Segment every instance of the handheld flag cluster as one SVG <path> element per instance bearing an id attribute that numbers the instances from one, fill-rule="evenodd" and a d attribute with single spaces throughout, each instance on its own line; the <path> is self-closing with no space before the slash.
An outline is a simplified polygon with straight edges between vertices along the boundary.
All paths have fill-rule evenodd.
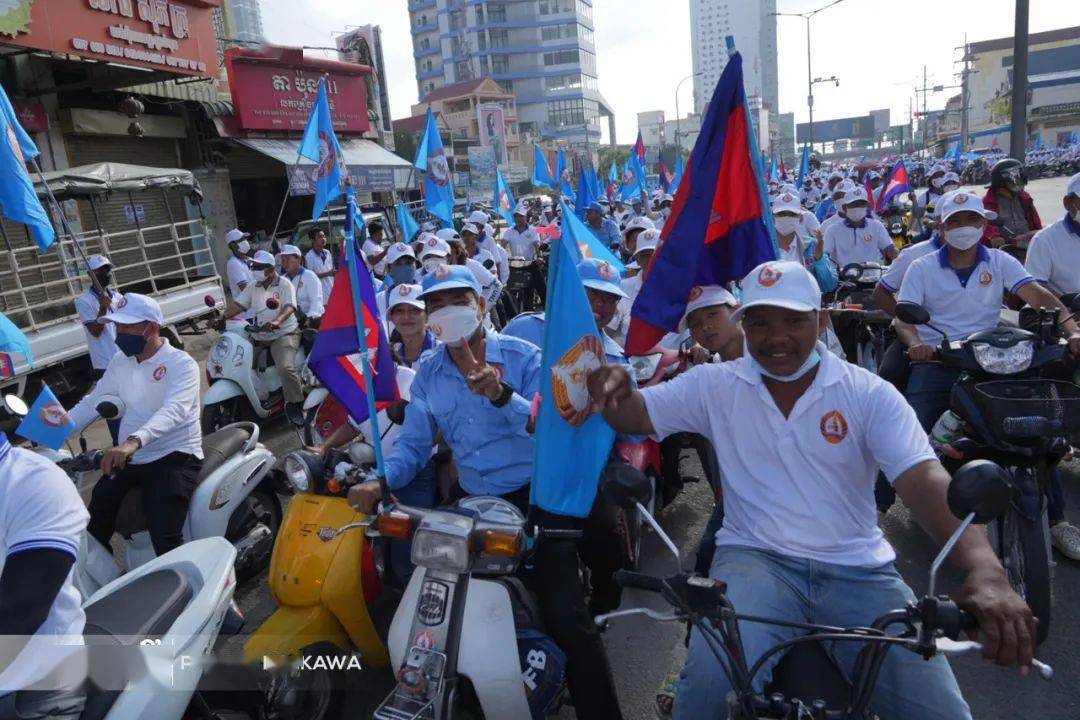
<path id="1" fill-rule="evenodd" d="M 348 182 L 348 173 L 333 127 L 324 80 L 320 79 L 316 100 L 304 132 L 299 149 L 300 155 L 318 163 L 312 220 L 317 221 L 329 203 L 342 195 Z"/>
<path id="2" fill-rule="evenodd" d="M 451 173 L 434 115 L 429 105 L 424 134 L 418 147 L 416 157 L 413 164 L 415 168 L 425 172 L 425 179 L 423 196 L 426 210 L 448 224 L 452 223 L 452 213 L 454 205 L 454 191 Z"/>
<path id="3" fill-rule="evenodd" d="M 43 381 L 39 395 L 16 430 L 17 435 L 57 451 L 61 448 L 75 427 L 66 410 L 47 385 Z"/>
<path id="4" fill-rule="evenodd" d="M 55 231 L 37 195 L 26 168 L 26 163 L 35 158 L 39 153 L 33 141 L 21 126 L 4 88 L 0 86 L 0 138 L 0 194 L 0 213 L 11 220 L 26 225 L 40 251 L 44 252 L 52 246 L 56 237 Z"/>

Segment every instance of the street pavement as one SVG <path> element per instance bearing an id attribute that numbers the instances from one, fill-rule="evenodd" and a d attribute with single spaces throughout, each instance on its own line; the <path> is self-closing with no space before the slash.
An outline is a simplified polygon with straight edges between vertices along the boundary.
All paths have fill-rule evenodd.
<path id="1" fill-rule="evenodd" d="M 1055 554 L 1055 599 L 1050 636 L 1035 655 L 1055 668 L 1056 678 L 1048 683 L 1033 675 L 1024 679 L 1014 670 L 999 668 L 972 654 L 950 660 L 976 720 L 1010 720 L 1014 718 L 1039 718 L 1043 720 L 1074 720 L 1080 716 L 1080 696 L 1073 681 L 1080 676 L 1080 656 L 1075 645 L 1080 635 L 1080 566 Z M 613 620 L 604 636 L 625 718 L 636 720 L 654 719 L 654 694 L 668 672 L 677 672 L 685 656 L 683 625 L 675 623 L 658 623 L 639 616 Z M 898 553 L 897 567 L 917 595 L 925 590 L 930 563 L 936 553 L 934 545 L 915 523 L 906 508 L 899 501 L 882 520 L 883 531 Z M 712 507 L 712 498 L 705 482 L 693 483 L 661 514 L 661 523 L 682 551 L 684 563 L 691 561 Z M 264 574 L 237 590 L 237 599 L 246 619 L 245 633 L 253 632 L 275 608 Z M 1061 202 L 1067 178 L 1038 179 L 1027 186 L 1046 225 L 1057 220 L 1063 213 Z M 644 539 L 642 572 L 666 574 L 674 571 L 677 563 L 651 531 Z M 279 460 L 300 445 L 296 434 L 282 420 L 264 425 L 261 438 Z M 1073 462 L 1064 471 L 1069 520 L 1080 525 L 1080 463 Z M 668 610 L 660 597 L 630 589 L 624 593 L 622 608 L 644 606 Z M 189 349 L 202 362 L 213 335 L 189 343 Z M 957 588 L 960 578 L 947 570 L 938 586 L 948 593 Z M 701 477 L 701 468 L 688 459 L 683 472 Z M 242 637 L 227 644 L 227 655 L 235 658 Z M 558 718 L 574 718 L 572 710 L 565 708 Z M 983 188 L 971 188 L 982 195 Z"/>

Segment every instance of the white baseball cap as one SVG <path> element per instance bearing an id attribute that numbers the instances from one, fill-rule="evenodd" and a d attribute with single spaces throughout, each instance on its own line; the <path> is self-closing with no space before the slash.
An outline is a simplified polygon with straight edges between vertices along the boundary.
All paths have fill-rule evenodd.
<path id="1" fill-rule="evenodd" d="M 274 266 L 276 263 L 274 256 L 270 253 L 266 251 L 260 250 L 255 253 L 252 259 L 253 264 Z"/>
<path id="2" fill-rule="evenodd" d="M 520 203 L 514 208 L 513 215 L 528 215 L 528 210 L 524 204 Z"/>
<path id="3" fill-rule="evenodd" d="M 409 245 L 399 242 L 391 246 L 387 253 L 386 260 L 387 265 L 392 265 L 402 257 L 411 257 L 415 262 L 416 256 L 414 250 Z"/>
<path id="4" fill-rule="evenodd" d="M 652 229 L 655 227 L 652 221 L 643 216 L 638 216 L 629 221 L 624 230 L 624 234 L 636 229 L 647 230 Z"/>
<path id="5" fill-rule="evenodd" d="M 444 240 L 436 235 L 429 235 L 424 244 L 421 254 L 421 259 L 430 256 L 447 257 L 450 253 L 450 248 L 448 243 Z"/>
<path id="6" fill-rule="evenodd" d="M 433 232 L 437 229 L 434 223 L 430 221 L 427 221 L 422 224 L 421 229 L 424 232 Z"/>
<path id="7" fill-rule="evenodd" d="M 733 319 L 739 320 L 748 308 L 759 306 L 771 306 L 784 308 L 800 312 L 808 312 L 821 309 L 821 292 L 815 278 L 801 263 L 792 261 L 769 261 L 758 266 L 742 280 L 743 304 L 734 312 Z"/>
<path id="8" fill-rule="evenodd" d="M 461 240 L 460 235 L 457 231 L 452 228 L 442 228 L 435 233 L 436 237 L 448 243 L 451 242 L 456 242 Z"/>
<path id="9" fill-rule="evenodd" d="M 103 255 L 93 255 L 88 259 L 88 264 L 90 271 L 95 271 L 103 267 L 107 266 L 111 267 L 112 265 L 108 258 Z"/>
<path id="10" fill-rule="evenodd" d="M 294 256 L 301 257 L 302 253 L 298 247 L 294 245 L 287 244 L 282 246 L 278 256 Z"/>
<path id="11" fill-rule="evenodd" d="M 841 201 L 842 205 L 846 206 L 855 202 L 868 202 L 867 194 L 865 188 L 860 186 L 856 186 L 846 191 Z"/>
<path id="12" fill-rule="evenodd" d="M 238 242 L 250 235 L 236 228 L 235 228 L 226 232 L 225 239 L 227 244 Z"/>
<path id="13" fill-rule="evenodd" d="M 475 235 L 479 235 L 479 230 L 478 226 L 470 222 L 464 224 L 461 229 L 461 233 L 469 232 Z"/>
<path id="14" fill-rule="evenodd" d="M 772 211 L 774 215 L 780 212 L 793 212 L 800 215 L 803 211 L 802 205 L 798 196 L 788 192 L 784 192 L 776 196 L 772 201 Z"/>
<path id="15" fill-rule="evenodd" d="M 997 217 L 997 213 L 986 209 L 981 198 L 977 195 L 966 190 L 957 190 L 944 195 L 935 206 L 936 213 L 943 222 L 956 212 L 968 211 L 976 213 L 987 219 L 992 220 Z"/>
<path id="16" fill-rule="evenodd" d="M 391 310 L 398 305 L 405 304 L 424 310 L 426 305 L 421 297 L 422 289 L 420 285 L 412 284 L 402 284 L 391 289 L 388 310 Z"/>
<path id="17" fill-rule="evenodd" d="M 1080 198 L 1080 172 L 1070 178 L 1066 190 L 1065 195 L 1075 195 Z"/>
<path id="18" fill-rule="evenodd" d="M 658 246 L 661 236 L 661 232 L 652 227 L 642 232 L 637 239 L 637 243 L 633 257 L 636 258 L 639 253 L 645 250 L 655 250 Z"/>
<path id="19" fill-rule="evenodd" d="M 688 316 L 694 311 L 702 308 L 720 305 L 727 305 L 733 308 L 738 308 L 738 301 L 728 290 L 718 285 L 709 285 L 705 286 L 696 286 L 692 287 L 687 305 L 683 317 L 679 322 L 679 332 L 686 330 L 688 325 Z"/>
<path id="20" fill-rule="evenodd" d="M 134 293 L 126 293 L 120 297 L 112 311 L 102 317 L 101 321 L 123 324 L 134 324 L 147 321 L 153 322 L 160 326 L 164 325 L 163 315 L 159 304 L 152 298 L 145 295 Z"/>
<path id="21" fill-rule="evenodd" d="M 487 214 L 480 210 L 476 210 L 471 213 L 468 218 L 468 222 L 476 225 L 481 226 L 487 223 L 489 218 L 488 218 Z"/>

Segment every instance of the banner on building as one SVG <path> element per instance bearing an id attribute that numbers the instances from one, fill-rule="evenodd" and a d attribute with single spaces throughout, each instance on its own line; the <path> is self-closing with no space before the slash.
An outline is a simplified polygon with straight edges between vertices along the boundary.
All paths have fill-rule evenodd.
<path id="1" fill-rule="evenodd" d="M 482 104 L 477 107 L 478 114 L 480 145 L 492 149 L 497 163 L 504 166 L 508 164 L 508 159 L 506 143 L 506 134 L 504 110 L 502 106 L 493 104 Z"/>

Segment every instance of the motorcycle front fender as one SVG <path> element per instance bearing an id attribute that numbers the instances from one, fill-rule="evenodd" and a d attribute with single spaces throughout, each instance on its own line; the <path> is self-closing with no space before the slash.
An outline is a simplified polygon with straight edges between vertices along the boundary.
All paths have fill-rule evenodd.
<path id="1" fill-rule="evenodd" d="M 348 636 L 341 624 L 324 605 L 313 605 L 305 607 L 281 606 L 253 633 L 244 646 L 244 664 L 262 664 L 265 657 L 274 664 L 299 658 L 302 649 L 316 643 L 328 642 L 346 651 L 353 647 Z"/>
<path id="2" fill-rule="evenodd" d="M 220 403 L 232 398 L 245 395 L 244 391 L 239 384 L 232 380 L 222 378 L 214 381 L 205 394 L 203 401 L 204 407 Z"/>

